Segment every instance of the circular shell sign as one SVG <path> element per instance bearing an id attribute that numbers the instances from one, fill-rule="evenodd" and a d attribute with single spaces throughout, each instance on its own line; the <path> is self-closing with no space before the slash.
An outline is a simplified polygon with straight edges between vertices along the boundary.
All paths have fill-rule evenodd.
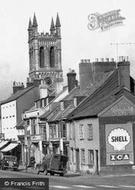
<path id="1" fill-rule="evenodd" d="M 123 129 L 119 128 L 112 130 L 108 136 L 108 140 L 109 144 L 113 146 L 114 148 L 114 150 L 119 150 L 117 151 L 124 150 L 125 150 L 125 146 L 130 142 L 130 137 L 127 131 Z"/>

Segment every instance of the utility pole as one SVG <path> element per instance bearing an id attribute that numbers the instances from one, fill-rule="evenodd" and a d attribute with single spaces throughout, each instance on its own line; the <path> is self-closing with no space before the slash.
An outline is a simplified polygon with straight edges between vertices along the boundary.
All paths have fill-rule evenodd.
<path id="1" fill-rule="evenodd" d="M 129 43 L 131 42 L 125 43 L 121 43 L 115 42 L 117 43 L 110 43 L 110 45 L 112 45 L 116 46 L 116 58 L 118 63 L 119 50 L 119 46 L 125 45 L 123 46 L 130 45 L 135 45 L 135 43 Z"/>

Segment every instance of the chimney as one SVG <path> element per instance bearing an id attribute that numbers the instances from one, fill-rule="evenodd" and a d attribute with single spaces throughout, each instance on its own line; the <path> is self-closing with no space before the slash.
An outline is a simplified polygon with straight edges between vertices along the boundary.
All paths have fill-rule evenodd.
<path id="1" fill-rule="evenodd" d="M 128 57 L 121 56 L 120 58 L 119 56 L 118 69 L 119 83 L 120 86 L 123 87 L 124 87 L 130 91 L 130 62 L 128 61 Z"/>
<path id="2" fill-rule="evenodd" d="M 34 79 L 33 85 L 36 87 L 39 87 L 40 83 L 41 85 L 41 80 L 38 79 Z"/>
<path id="3" fill-rule="evenodd" d="M 14 95 L 17 91 L 25 89 L 24 88 L 24 84 L 20 82 L 15 82 L 14 80 L 13 85 L 13 93 Z"/>
<path id="4" fill-rule="evenodd" d="M 70 69 L 68 73 L 67 73 L 68 87 L 68 92 L 69 92 L 74 88 L 77 86 L 76 74 L 75 71 Z"/>
<path id="5" fill-rule="evenodd" d="M 33 86 L 33 82 L 29 80 L 31 79 L 29 78 L 27 78 L 27 81 L 26 86 L 28 87 Z"/>
<path id="6" fill-rule="evenodd" d="M 91 84 L 93 84 L 93 66 L 91 62 L 90 63 L 90 59 L 82 59 L 80 63 L 79 64 L 79 71 L 80 85 L 80 89 L 82 92 Z M 98 61 L 97 58 L 96 61 Z"/>

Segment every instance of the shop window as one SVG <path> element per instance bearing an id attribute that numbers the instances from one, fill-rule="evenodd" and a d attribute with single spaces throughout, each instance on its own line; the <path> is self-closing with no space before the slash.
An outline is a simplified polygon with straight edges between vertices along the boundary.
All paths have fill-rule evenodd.
<path id="1" fill-rule="evenodd" d="M 85 164 L 85 150 L 83 149 L 81 149 L 81 164 Z"/>
<path id="2" fill-rule="evenodd" d="M 57 131 L 56 126 L 57 125 L 53 124 L 49 126 L 50 138 L 57 138 Z"/>
<path id="3" fill-rule="evenodd" d="M 79 134 L 80 140 L 84 139 L 84 127 L 82 123 L 79 127 Z"/>
<path id="4" fill-rule="evenodd" d="M 88 150 L 88 165 L 89 167 L 93 167 L 94 163 L 94 150 Z"/>
<path id="5" fill-rule="evenodd" d="M 87 126 L 88 128 L 88 132 L 87 130 L 88 134 L 87 132 L 88 136 L 88 140 L 93 140 L 93 125 L 92 124 L 88 124 Z"/>
<path id="6" fill-rule="evenodd" d="M 31 121 L 32 133 L 32 135 L 36 135 L 36 121 L 37 120 L 33 119 Z"/>
<path id="7" fill-rule="evenodd" d="M 62 122 L 60 125 L 61 133 L 61 137 L 67 138 L 66 137 L 67 133 L 66 129 L 66 125 L 65 122 Z"/>
<path id="8" fill-rule="evenodd" d="M 43 138 L 46 139 L 46 135 L 47 137 L 46 132 L 46 124 L 42 125 L 40 127 L 40 134 L 43 135 Z"/>

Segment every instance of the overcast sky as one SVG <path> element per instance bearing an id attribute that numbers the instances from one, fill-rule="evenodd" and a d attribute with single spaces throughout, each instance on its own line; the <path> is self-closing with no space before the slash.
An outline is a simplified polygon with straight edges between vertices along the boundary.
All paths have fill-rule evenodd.
<path id="1" fill-rule="evenodd" d="M 116 42 L 123 43 L 135 43 L 135 8 L 134 10 L 135 0 L 66 0 L 19 0 L 2 0 L 0 8 L 0 100 L 9 96 L 12 92 L 12 83 L 14 80 L 19 82 L 23 81 L 25 84 L 29 69 L 28 48 L 28 37 L 27 32 L 29 17 L 33 18 L 34 11 L 36 15 L 38 24 L 39 32 L 49 32 L 50 25 L 52 16 L 56 20 L 57 11 L 59 14 L 62 31 L 62 62 L 64 74 L 65 76 L 69 68 L 75 69 L 78 74 L 80 59 L 89 59 L 94 60 L 95 58 L 108 57 L 112 57 L 116 58 L 116 46 L 109 45 Z M 90 31 L 87 26 L 89 22 L 88 19 L 88 15 L 94 13 L 102 14 L 116 9 L 120 9 L 120 15 L 126 18 L 123 22 L 123 25 L 111 28 L 103 32 L 100 30 Z M 119 45 L 118 52 L 119 55 L 128 56 L 131 62 L 131 75 L 135 78 L 135 44 L 130 45 Z"/>

